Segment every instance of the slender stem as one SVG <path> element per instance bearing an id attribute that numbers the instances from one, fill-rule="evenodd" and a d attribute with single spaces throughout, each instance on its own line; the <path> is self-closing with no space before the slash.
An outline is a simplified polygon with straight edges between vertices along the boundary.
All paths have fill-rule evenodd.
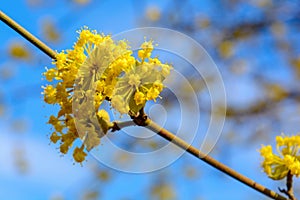
<path id="1" fill-rule="evenodd" d="M 25 38 L 27 40 L 30 42 L 46 54 L 53 59 L 55 59 L 56 52 L 50 48 L 44 43 L 36 37 L 29 32 L 16 22 L 0 10 L 0 20 L 2 21 Z"/>
<path id="2" fill-rule="evenodd" d="M 241 182 L 259 192 L 273 199 L 278 200 L 287 200 L 287 199 L 274 191 L 271 190 L 258 183 L 257 183 L 251 179 L 239 173 L 209 156 L 205 154 L 196 148 L 187 143 L 183 140 L 179 138 L 175 135 L 165 129 L 161 127 L 151 120 L 147 118 L 147 126 L 144 126 L 147 128 L 151 130 L 167 140 L 178 146 L 189 153 L 208 164 L 211 166 L 228 175 L 240 182 Z"/>
<path id="3" fill-rule="evenodd" d="M 111 131 L 113 132 L 117 131 L 126 127 L 133 126 L 134 126 L 137 124 L 135 123 L 131 120 L 129 121 L 117 121 L 113 122 L 113 127 L 112 125 Z"/>
<path id="4" fill-rule="evenodd" d="M 135 124 L 140 126 L 144 126 L 149 129 L 153 131 L 162 137 L 178 146 L 189 153 L 198 158 L 202 160 L 211 166 L 230 176 L 238 181 L 243 183 L 261 193 L 273 199 L 278 200 L 287 200 L 286 198 L 275 192 L 261 185 L 241 174 L 240 174 L 227 166 L 221 163 L 209 156 L 205 154 L 196 148 L 187 143 L 170 132 L 164 129 L 148 118 L 143 115 L 139 115 L 141 116 L 136 118 L 132 122 L 126 121 L 128 122 L 116 122 L 114 123 L 116 130 L 117 130 L 123 127 L 131 126 Z M 0 10 L 0 19 L 9 26 L 49 56 L 50 58 L 55 59 L 56 52 L 54 51 L 41 41 L 26 30 L 13 20 L 6 15 Z"/>
<path id="5" fill-rule="evenodd" d="M 295 196 L 294 197 L 293 188 L 293 174 L 292 176 L 291 171 L 289 171 L 287 175 L 286 185 L 287 189 L 280 189 L 279 187 L 279 191 L 287 195 L 288 196 L 290 200 L 297 200 Z"/>

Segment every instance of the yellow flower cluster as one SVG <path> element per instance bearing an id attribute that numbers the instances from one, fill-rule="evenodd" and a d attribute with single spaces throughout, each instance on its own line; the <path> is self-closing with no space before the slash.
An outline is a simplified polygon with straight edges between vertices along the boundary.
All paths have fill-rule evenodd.
<path id="1" fill-rule="evenodd" d="M 115 87 L 113 95 L 111 101 L 112 107 L 118 111 L 122 114 L 130 113 L 135 116 L 139 111 L 145 104 L 147 100 L 155 100 L 163 89 L 164 87 L 162 82 L 170 72 L 171 66 L 167 64 L 162 64 L 158 58 L 150 58 L 153 48 L 148 48 L 149 43 L 147 46 L 142 48 L 138 53 L 141 61 L 136 61 L 135 67 L 132 68 L 128 71 L 125 74 L 117 83 Z"/>
<path id="2" fill-rule="evenodd" d="M 102 35 L 85 28 L 79 32 L 78 39 L 71 50 L 63 51 L 57 54 L 54 63 L 55 67 L 48 69 L 44 74 L 47 81 L 52 83 L 43 87 L 44 101 L 49 104 L 59 105 L 59 110 L 57 115 L 50 116 L 48 123 L 54 127 L 54 131 L 49 139 L 54 143 L 60 142 L 60 152 L 66 154 L 72 146 L 77 138 L 83 139 L 83 146 L 77 147 L 73 150 L 73 157 L 75 161 L 80 163 L 84 161 L 86 156 L 85 150 L 89 151 L 100 144 L 100 139 L 113 125 L 110 121 L 109 114 L 104 110 L 100 108 L 102 104 L 105 100 L 109 101 L 112 108 L 116 110 L 121 114 L 125 114 L 136 115 L 141 108 L 144 107 L 147 100 L 155 100 L 163 89 L 163 81 L 170 72 L 171 66 L 167 64 L 163 64 L 158 58 L 151 58 L 151 53 L 153 49 L 152 41 L 144 42 L 138 52 L 138 58 L 133 57 L 132 52 L 126 41 L 120 41 L 116 42 L 109 36 Z"/>
<path id="3" fill-rule="evenodd" d="M 276 148 L 279 155 L 273 154 L 272 146 L 268 145 L 269 146 L 264 146 L 260 149 L 260 153 L 264 160 L 262 164 L 265 173 L 271 178 L 275 180 L 280 180 L 287 176 L 288 172 L 298 177 L 300 174 L 300 135 L 290 136 L 290 137 L 283 135 L 276 137 Z"/>
<path id="4" fill-rule="evenodd" d="M 155 100 L 163 89 L 163 81 L 169 74 L 172 67 L 170 65 L 161 63 L 161 61 L 157 58 L 151 58 L 151 55 L 154 48 L 153 45 L 153 41 L 149 41 L 143 43 L 138 53 L 139 60 L 137 59 L 134 66 L 127 71 L 124 76 L 120 79 L 116 85 L 111 101 L 112 107 L 118 111 L 122 114 L 131 113 L 131 115 L 136 115 L 142 107 L 143 108 L 147 100 Z"/>

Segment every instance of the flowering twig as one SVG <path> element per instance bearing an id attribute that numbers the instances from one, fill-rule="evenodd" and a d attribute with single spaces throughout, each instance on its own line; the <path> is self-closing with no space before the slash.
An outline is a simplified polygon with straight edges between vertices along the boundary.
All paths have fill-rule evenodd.
<path id="1" fill-rule="evenodd" d="M 286 178 L 287 178 L 286 183 L 286 187 L 288 188 L 284 189 L 278 188 L 280 192 L 284 193 L 285 194 L 289 197 L 290 200 L 296 200 L 296 199 L 293 192 L 293 176 L 290 171 L 289 171 Z"/>
<path id="2" fill-rule="evenodd" d="M 259 184 L 247 177 L 237 172 L 225 165 L 221 163 L 209 156 L 205 154 L 196 148 L 187 143 L 172 133 L 161 127 L 151 120 L 143 113 L 135 117 L 133 117 L 133 121 L 121 122 L 115 122 L 113 128 L 111 129 L 115 131 L 127 126 L 135 125 L 143 126 L 153 131 L 162 137 L 183 149 L 187 152 L 200 159 L 208 164 L 213 167 L 230 176 L 240 182 L 273 199 L 278 200 L 287 200 L 286 198 L 275 192 Z M 51 58 L 55 60 L 56 52 L 54 51 L 22 27 L 2 12 L 0 10 L 0 20 L 1 20 L 37 47 Z"/>

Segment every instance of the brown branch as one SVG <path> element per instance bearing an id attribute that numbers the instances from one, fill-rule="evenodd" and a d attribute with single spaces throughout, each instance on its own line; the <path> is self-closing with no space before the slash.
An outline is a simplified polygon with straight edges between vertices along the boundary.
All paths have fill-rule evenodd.
<path id="1" fill-rule="evenodd" d="M 187 143 L 170 132 L 161 127 L 151 120 L 142 112 L 141 112 L 139 116 L 133 118 L 133 122 L 124 122 L 123 124 L 120 122 L 115 122 L 114 125 L 115 130 L 119 130 L 122 126 L 124 127 L 135 124 L 141 126 L 143 126 L 153 131 L 162 137 L 176 145 L 197 158 L 203 161 L 211 166 L 228 175 L 240 182 L 273 199 L 278 200 L 287 200 L 286 198 L 275 192 L 259 184 L 245 176 L 237 172 L 225 165 L 221 163 L 209 156 L 205 154 L 196 148 Z M 57 53 L 54 51 L 45 44 L 22 27 L 13 20 L 6 15 L 0 10 L 0 19 L 14 30 L 49 56 L 50 58 L 55 59 Z"/>
<path id="2" fill-rule="evenodd" d="M 187 143 L 183 140 L 179 138 L 175 135 L 167 130 L 161 127 L 154 122 L 148 118 L 146 123 L 147 125 L 145 127 L 151 130 L 167 140 L 171 142 L 197 158 L 203 161 L 209 165 L 228 175 L 238 181 L 271 198 L 277 200 L 287 200 L 287 199 L 274 191 L 271 190 L 258 183 L 257 183 L 251 179 L 239 173 L 209 156 L 205 154 L 196 148 Z"/>
<path id="3" fill-rule="evenodd" d="M 284 189 L 278 188 L 280 192 L 281 192 L 288 196 L 290 200 L 297 200 L 295 196 L 294 197 L 293 188 L 293 176 L 290 171 L 289 171 L 287 175 L 287 179 L 286 184 L 287 189 Z"/>
<path id="4" fill-rule="evenodd" d="M 50 48 L 44 43 L 36 37 L 29 32 L 16 22 L 0 10 L 0 20 L 2 21 L 25 38 L 27 40 L 38 48 L 43 52 L 53 59 L 55 59 L 56 55 L 56 52 Z"/>
<path id="5" fill-rule="evenodd" d="M 123 129 L 123 128 L 136 125 L 137 124 L 132 121 L 120 121 L 122 122 L 115 121 L 114 123 L 113 121 L 113 126 L 111 128 L 111 132 L 113 132 Z"/>

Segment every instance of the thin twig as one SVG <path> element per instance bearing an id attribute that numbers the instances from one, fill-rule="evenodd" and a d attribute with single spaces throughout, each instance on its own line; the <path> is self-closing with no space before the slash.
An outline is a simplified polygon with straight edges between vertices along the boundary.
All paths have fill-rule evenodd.
<path id="1" fill-rule="evenodd" d="M 291 171 L 289 171 L 287 175 L 286 185 L 287 189 L 284 189 L 278 188 L 280 192 L 284 193 L 285 194 L 289 197 L 290 200 L 297 200 L 294 195 L 293 190 L 293 174 L 292 176 Z"/>
<path id="2" fill-rule="evenodd" d="M 134 126 L 137 124 L 135 123 L 131 120 L 129 121 L 122 121 L 118 122 L 118 121 L 113 122 L 113 127 L 112 125 L 111 131 L 113 132 L 117 131 L 126 127 L 133 126 Z"/>
<path id="3" fill-rule="evenodd" d="M 55 59 L 56 52 L 50 48 L 44 43 L 36 37 L 29 32 L 16 22 L 0 10 L 0 20 L 2 21 L 25 38 L 27 40 L 30 42 L 46 54 L 53 59 Z"/>
<path id="4" fill-rule="evenodd" d="M 170 132 L 161 127 L 151 120 L 144 114 L 133 119 L 133 122 L 125 122 L 122 124 L 121 122 L 115 123 L 116 127 L 117 128 L 125 127 L 133 125 L 133 123 L 140 126 L 144 126 L 149 129 L 153 131 L 162 137 L 183 149 L 197 158 L 202 160 L 211 166 L 221 171 L 235 179 L 240 182 L 273 199 L 278 200 L 287 200 L 286 198 L 275 192 L 259 184 L 245 176 L 237 172 L 225 165 L 221 163 L 209 156 L 205 154 L 196 148 L 187 143 Z M 30 42 L 36 46 L 50 57 L 50 58 L 55 59 L 56 52 L 47 46 L 37 38 L 30 33 L 10 18 L 1 11 L 0 12 L 0 19 Z"/>
<path id="5" fill-rule="evenodd" d="M 144 126 L 147 128 L 151 130 L 167 140 L 178 146 L 189 153 L 213 167 L 226 174 L 230 176 L 240 182 L 269 197 L 276 200 L 287 200 L 287 199 L 274 191 L 271 190 L 258 183 L 257 183 L 251 179 L 239 173 L 209 156 L 205 154 L 196 148 L 187 143 L 172 133 L 161 127 L 151 120 L 147 118 L 147 126 Z"/>

